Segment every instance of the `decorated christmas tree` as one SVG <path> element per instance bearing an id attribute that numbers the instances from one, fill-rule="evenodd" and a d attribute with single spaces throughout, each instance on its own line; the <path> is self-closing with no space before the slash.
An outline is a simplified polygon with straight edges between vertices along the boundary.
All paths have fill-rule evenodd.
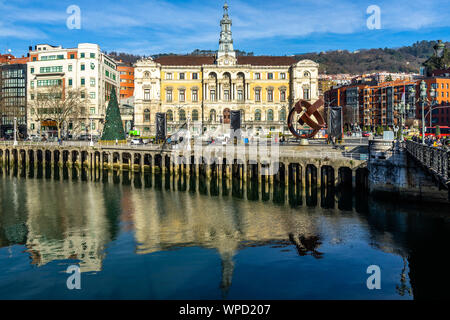
<path id="1" fill-rule="evenodd" d="M 110 98 L 106 112 L 106 116 L 105 123 L 101 140 L 104 141 L 113 141 L 117 140 L 119 141 L 126 140 L 119 108 L 116 94 L 114 86 L 111 91 Z"/>

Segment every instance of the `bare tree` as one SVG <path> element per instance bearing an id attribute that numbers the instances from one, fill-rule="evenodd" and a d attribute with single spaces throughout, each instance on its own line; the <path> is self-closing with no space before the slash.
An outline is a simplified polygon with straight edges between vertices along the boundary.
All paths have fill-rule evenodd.
<path id="1" fill-rule="evenodd" d="M 86 97 L 86 93 L 84 89 L 75 89 L 65 88 L 61 86 L 53 86 L 49 87 L 36 89 L 31 93 L 32 97 L 28 105 L 30 111 L 31 117 L 40 122 L 47 120 L 55 121 L 58 132 L 58 139 L 61 139 L 61 130 L 64 123 L 72 123 L 74 129 L 79 125 L 81 121 L 86 115 L 86 109 L 88 102 Z"/>

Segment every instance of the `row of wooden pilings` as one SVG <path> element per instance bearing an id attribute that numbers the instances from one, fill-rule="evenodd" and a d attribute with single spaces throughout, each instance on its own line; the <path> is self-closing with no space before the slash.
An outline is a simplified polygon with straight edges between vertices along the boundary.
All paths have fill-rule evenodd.
<path id="1" fill-rule="evenodd" d="M 0 165 L 5 166 L 27 167 L 32 166 L 61 166 L 84 168 L 88 168 L 92 170 L 109 170 L 128 171 L 132 174 L 139 172 L 143 173 L 147 172 L 174 175 L 201 175 L 209 179 L 216 176 L 218 180 L 236 178 L 243 182 L 250 180 L 255 180 L 271 185 L 275 183 L 279 183 L 308 186 L 333 186 L 338 184 L 366 189 L 368 188 L 368 173 L 365 163 L 361 161 L 341 159 L 315 159 L 300 157 L 281 157 L 272 163 L 262 160 L 252 161 L 245 159 L 227 158 L 226 154 L 217 154 L 214 162 L 203 156 L 197 157 L 193 154 L 187 159 L 169 151 L 150 150 L 144 151 L 128 150 L 107 148 L 103 149 L 96 149 L 84 147 L 76 148 L 62 148 L 54 147 L 50 148 L 28 147 L 0 146 Z"/>

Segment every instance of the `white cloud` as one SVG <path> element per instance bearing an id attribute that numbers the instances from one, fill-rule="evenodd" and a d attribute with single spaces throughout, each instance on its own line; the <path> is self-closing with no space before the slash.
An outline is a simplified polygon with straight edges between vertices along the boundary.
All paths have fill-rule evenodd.
<path id="1" fill-rule="evenodd" d="M 0 38 L 14 38 L 23 40 L 27 40 L 39 38 L 43 39 L 48 37 L 47 36 L 47 35 L 41 31 L 30 28 L 22 27 L 12 27 L 9 25 L 4 24 L 0 22 Z"/>
<path id="2" fill-rule="evenodd" d="M 424 6 L 423 1 L 405 0 L 344 0 L 284 0 L 274 1 L 252 0 L 234 0 L 229 2 L 236 47 L 254 41 L 262 42 L 266 39 L 285 39 L 304 38 L 314 34 L 352 34 L 366 32 L 367 7 L 372 4 L 377 4 L 381 9 L 382 30 L 400 31 L 450 26 L 450 13 L 448 9 L 448 0 L 428 0 Z M 81 7 L 82 35 L 115 45 L 137 51 L 152 49 L 152 52 L 166 51 L 177 52 L 186 52 L 195 47 L 204 48 L 217 48 L 219 33 L 219 23 L 222 13 L 222 1 L 197 0 L 172 2 L 168 0 L 129 0 L 120 2 L 80 0 L 76 4 Z M 1 37 L 16 37 L 22 39 L 39 39 L 46 36 L 41 30 L 50 25 L 55 35 L 66 31 L 65 21 L 68 15 L 65 11 L 67 6 L 58 2 L 45 1 L 40 7 L 33 8 L 24 1 L 0 2 L 0 10 L 3 14 L 0 18 L 3 25 Z M 5 22 L 11 27 L 6 29 Z"/>

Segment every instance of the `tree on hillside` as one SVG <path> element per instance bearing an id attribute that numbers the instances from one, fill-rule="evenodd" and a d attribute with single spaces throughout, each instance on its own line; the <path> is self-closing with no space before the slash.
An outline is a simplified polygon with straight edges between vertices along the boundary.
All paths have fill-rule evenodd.
<path id="1" fill-rule="evenodd" d="M 431 76 L 432 71 L 440 69 L 446 69 L 450 67 L 450 50 L 446 49 L 445 47 L 442 57 L 438 57 L 434 55 L 424 62 L 423 64 L 426 68 L 428 77 L 429 76 Z"/>
<path id="2" fill-rule="evenodd" d="M 85 117 L 87 104 L 86 94 L 85 90 L 64 88 L 65 87 L 58 85 L 49 87 L 36 89 L 31 93 L 31 99 L 28 103 L 28 107 L 32 118 L 40 122 L 48 120 L 56 122 L 56 124 L 59 140 L 61 137 L 61 130 L 64 122 L 72 124 L 73 131 L 77 129 L 81 122 L 81 118 Z"/>

